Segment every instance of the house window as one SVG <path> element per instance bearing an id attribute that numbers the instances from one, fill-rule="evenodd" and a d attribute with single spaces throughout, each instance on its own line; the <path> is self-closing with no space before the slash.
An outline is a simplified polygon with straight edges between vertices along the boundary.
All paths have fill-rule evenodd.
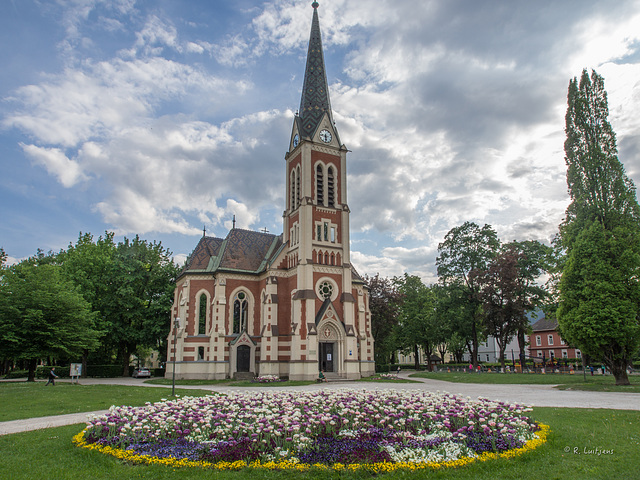
<path id="1" fill-rule="evenodd" d="M 336 242 L 336 229 L 335 227 L 331 227 L 331 242 L 334 243 Z"/>
<path id="2" fill-rule="evenodd" d="M 204 360 L 204 347 L 198 347 L 198 360 L 200 361 Z"/>
<path id="3" fill-rule="evenodd" d="M 560 343 L 561 341 L 561 345 L 566 345 L 566 341 L 565 340 L 561 338 Z"/>
<path id="4" fill-rule="evenodd" d="M 207 298 L 204 293 L 200 296 L 199 303 L 199 311 L 198 332 L 195 334 L 202 335 L 206 335 L 206 328 L 207 306 Z"/>
<path id="5" fill-rule="evenodd" d="M 486 356 L 486 361 L 489 362 L 490 361 L 490 357 L 488 353 Z"/>
<path id="6" fill-rule="evenodd" d="M 556 357 L 555 356 L 554 350 L 549 350 L 549 356 L 550 360 L 552 360 Z"/>
<path id="7" fill-rule="evenodd" d="M 317 240 L 320 241 L 322 240 L 322 227 L 319 223 L 317 226 Z"/>
<path id="8" fill-rule="evenodd" d="M 576 358 L 581 359 L 581 352 L 580 350 L 576 350 L 575 352 L 576 356 Z"/>
<path id="9" fill-rule="evenodd" d="M 563 359 L 567 359 L 568 358 L 568 354 L 567 350 L 562 350 L 562 357 Z"/>
<path id="10" fill-rule="evenodd" d="M 543 352 L 540 350 L 537 351 L 537 356 L 540 357 L 544 356 L 543 355 Z"/>
<path id="11" fill-rule="evenodd" d="M 324 225 L 324 241 L 329 241 L 329 224 L 325 222 Z"/>
<path id="12" fill-rule="evenodd" d="M 541 336 L 537 335 L 539 336 L 536 336 L 536 346 L 541 346 L 542 344 L 541 340 Z"/>
<path id="13" fill-rule="evenodd" d="M 554 342 L 553 335 L 548 335 L 548 345 L 554 345 Z"/>
<path id="14" fill-rule="evenodd" d="M 238 334 L 247 329 L 248 309 L 247 295 L 243 292 L 238 292 L 234 298 L 233 309 L 233 333 Z"/>

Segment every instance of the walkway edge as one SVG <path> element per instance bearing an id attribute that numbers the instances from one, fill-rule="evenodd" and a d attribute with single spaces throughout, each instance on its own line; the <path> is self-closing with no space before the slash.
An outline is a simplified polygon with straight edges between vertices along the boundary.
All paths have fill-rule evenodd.
<path id="1" fill-rule="evenodd" d="M 106 414 L 109 410 L 100 410 L 102 411 L 85 412 L 52 416 L 24 419 L 2 422 L 0 422 L 0 435 L 6 435 L 10 434 L 36 430 L 82 423 L 86 423 L 89 415 L 101 415 Z"/>

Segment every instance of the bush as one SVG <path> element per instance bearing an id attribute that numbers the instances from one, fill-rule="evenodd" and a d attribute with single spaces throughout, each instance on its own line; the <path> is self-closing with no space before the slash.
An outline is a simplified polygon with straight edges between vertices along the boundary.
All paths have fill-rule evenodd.
<path id="1" fill-rule="evenodd" d="M 20 370 L 16 369 L 9 372 L 2 378 L 7 379 L 9 379 L 24 378 L 28 376 L 28 370 Z"/>
<path id="2" fill-rule="evenodd" d="M 123 369 L 122 365 L 87 365 L 87 370 L 86 375 L 90 377 L 109 378 L 121 377 Z M 130 377 L 133 371 L 133 367 L 129 366 L 129 375 Z"/>
<path id="3" fill-rule="evenodd" d="M 35 377 L 40 379 L 44 379 L 48 378 L 50 370 L 54 367 L 52 366 L 38 366 L 36 368 Z M 70 366 L 62 367 L 64 366 L 55 366 L 55 373 L 58 377 L 63 378 L 69 378 L 70 374 Z"/>

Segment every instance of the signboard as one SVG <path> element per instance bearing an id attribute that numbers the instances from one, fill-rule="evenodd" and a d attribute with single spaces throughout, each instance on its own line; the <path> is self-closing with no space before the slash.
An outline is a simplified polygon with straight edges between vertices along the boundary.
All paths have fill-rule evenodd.
<path id="1" fill-rule="evenodd" d="M 72 384 L 75 376 L 76 382 L 77 384 L 79 380 L 79 378 L 82 374 L 82 364 L 80 363 L 73 363 L 71 364 L 70 365 L 70 376 L 72 380 Z"/>

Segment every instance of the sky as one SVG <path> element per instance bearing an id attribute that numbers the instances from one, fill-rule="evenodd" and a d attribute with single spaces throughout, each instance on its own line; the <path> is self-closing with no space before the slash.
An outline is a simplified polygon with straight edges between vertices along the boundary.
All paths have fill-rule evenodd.
<path id="1" fill-rule="evenodd" d="M 285 155 L 300 98 L 313 9 L 307 0 L 0 0 L 0 245 L 14 262 L 35 254 L 37 250 L 58 251 L 77 241 L 80 232 L 142 238 L 163 243 L 182 264 L 203 234 L 225 237 L 236 215 L 237 227 L 280 234 L 285 203 Z M 332 108 L 340 138 L 351 151 L 347 158 L 352 261 L 359 273 L 371 276 L 419 275 L 427 284 L 436 281 L 437 247 L 449 230 L 467 221 L 492 225 L 502 241 L 535 240 L 550 243 L 569 203 L 563 147 L 567 84 L 587 67 L 604 76 L 621 163 L 637 185 L 640 175 L 640 0 L 538 1 L 320 0 L 319 15 Z"/>

